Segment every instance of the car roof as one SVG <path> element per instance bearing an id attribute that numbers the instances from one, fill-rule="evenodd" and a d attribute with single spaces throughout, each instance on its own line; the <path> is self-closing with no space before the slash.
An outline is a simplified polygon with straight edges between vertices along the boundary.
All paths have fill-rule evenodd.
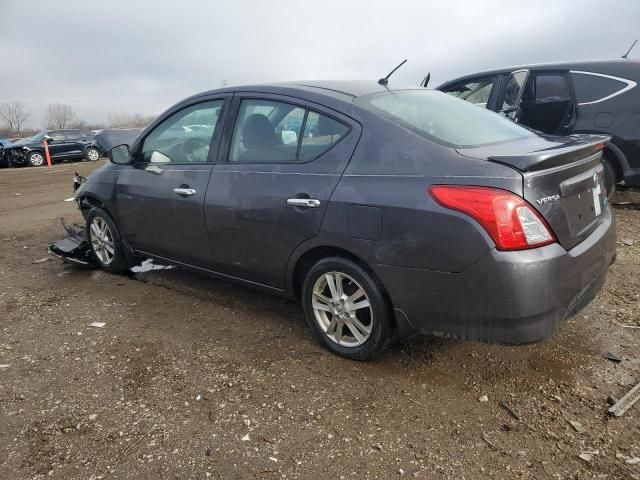
<path id="1" fill-rule="evenodd" d="M 203 96 L 222 93 L 231 93 L 254 92 L 284 94 L 284 95 L 297 93 L 298 95 L 306 93 L 311 97 L 316 96 L 330 97 L 340 101 L 350 102 L 355 98 L 365 95 L 393 90 L 403 90 L 409 88 L 418 88 L 415 86 L 410 86 L 393 84 L 392 79 L 388 88 L 381 85 L 376 81 L 370 80 L 322 80 L 318 81 L 300 81 L 269 83 L 228 87 L 223 88 L 200 93 L 191 97 L 187 100 Z"/>
<path id="2" fill-rule="evenodd" d="M 562 70 L 591 71 L 598 72 L 602 70 L 609 72 L 619 69 L 625 71 L 632 65 L 638 65 L 638 61 L 629 59 L 616 59 L 612 60 L 598 60 L 586 61 L 564 62 L 558 62 L 523 65 L 499 68 L 476 72 L 455 78 L 444 83 L 437 88 L 439 88 L 445 85 L 458 82 L 470 78 L 495 75 L 507 73 L 517 70 L 525 69 L 533 71 L 546 70 Z"/>

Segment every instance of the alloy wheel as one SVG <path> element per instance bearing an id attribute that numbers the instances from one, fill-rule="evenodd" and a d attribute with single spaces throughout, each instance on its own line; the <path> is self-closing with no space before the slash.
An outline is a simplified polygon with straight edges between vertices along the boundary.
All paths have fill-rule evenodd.
<path id="1" fill-rule="evenodd" d="M 90 238 L 93 250 L 96 256 L 101 263 L 105 265 L 109 265 L 113 261 L 115 254 L 113 235 L 108 225 L 104 219 L 96 215 L 92 220 L 90 227 Z"/>
<path id="2" fill-rule="evenodd" d="M 89 149 L 87 152 L 87 156 L 90 161 L 95 161 L 99 159 L 99 154 L 97 150 L 93 149 Z"/>
<path id="3" fill-rule="evenodd" d="M 326 336 L 334 342 L 343 347 L 358 347 L 364 344 L 371 335 L 374 319 L 373 311 L 369 298 L 361 285 L 348 275 L 342 272 L 332 271 L 322 275 L 316 280 L 313 289 L 312 307 L 316 321 Z"/>
<path id="4" fill-rule="evenodd" d="M 39 153 L 34 153 L 29 157 L 30 161 L 33 166 L 42 166 L 44 163 L 44 157 Z"/>

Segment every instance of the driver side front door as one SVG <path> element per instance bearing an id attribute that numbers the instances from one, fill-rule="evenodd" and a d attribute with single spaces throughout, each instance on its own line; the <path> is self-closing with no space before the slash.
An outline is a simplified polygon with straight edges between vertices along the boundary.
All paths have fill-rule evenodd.
<path id="1" fill-rule="evenodd" d="M 210 266 L 211 254 L 203 208 L 204 199 L 218 148 L 225 108 L 230 96 L 224 95 L 188 103 L 169 112 L 132 149 L 132 164 L 127 166 L 120 172 L 116 189 L 116 199 L 119 226 L 125 239 L 136 251 L 190 265 L 206 268 Z"/>

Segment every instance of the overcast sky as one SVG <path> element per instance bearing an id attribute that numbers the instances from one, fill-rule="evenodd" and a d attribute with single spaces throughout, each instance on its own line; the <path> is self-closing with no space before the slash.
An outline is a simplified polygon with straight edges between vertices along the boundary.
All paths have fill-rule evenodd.
<path id="1" fill-rule="evenodd" d="M 406 57 L 409 62 L 393 76 L 391 84 L 417 84 L 430 70 L 433 86 L 456 76 L 489 68 L 528 63 L 620 57 L 635 38 L 640 38 L 640 0 L 422 1 L 247 0 L 215 1 L 60 0 L 49 2 L 26 0 L 0 0 L 0 102 L 22 100 L 32 113 L 29 125 L 36 128 L 43 123 L 43 111 L 48 103 L 69 103 L 80 118 L 90 122 L 105 122 L 109 111 L 157 115 L 175 102 L 194 93 L 219 87 L 224 80 L 230 85 L 274 81 L 313 79 L 378 79 Z M 640 45 L 631 56 L 640 59 Z"/>

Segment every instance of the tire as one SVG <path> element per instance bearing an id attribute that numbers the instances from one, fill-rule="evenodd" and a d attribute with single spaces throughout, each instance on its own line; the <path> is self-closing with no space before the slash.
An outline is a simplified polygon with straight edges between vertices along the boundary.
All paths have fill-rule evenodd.
<path id="1" fill-rule="evenodd" d="M 604 168 L 604 184 L 606 191 L 606 195 L 609 200 L 615 193 L 617 184 L 619 180 L 615 167 L 609 159 L 604 156 L 602 160 Z"/>
<path id="2" fill-rule="evenodd" d="M 96 161 L 100 158 L 100 154 L 98 150 L 94 147 L 90 147 L 85 150 L 85 159 L 88 161 Z"/>
<path id="3" fill-rule="evenodd" d="M 305 278 L 302 291 L 302 300 L 306 320 L 315 338 L 326 348 L 336 354 L 349 359 L 363 361 L 373 359 L 384 351 L 390 342 L 393 332 L 390 306 L 383 292 L 382 286 L 364 269 L 352 261 L 339 257 L 329 257 L 318 262 L 309 270 Z M 338 295 L 340 287 L 336 288 L 340 283 L 342 287 L 342 296 Z M 342 302 L 337 301 L 339 297 Z"/>
<path id="4" fill-rule="evenodd" d="M 44 166 L 46 163 L 45 155 L 41 152 L 35 151 L 29 153 L 27 159 L 27 163 L 29 166 L 36 167 Z"/>
<path id="5" fill-rule="evenodd" d="M 87 214 L 86 231 L 86 237 L 94 257 L 99 266 L 104 270 L 111 273 L 122 273 L 128 271 L 132 265 L 126 253 L 125 248 L 116 225 L 108 213 L 104 210 L 94 206 Z"/>

